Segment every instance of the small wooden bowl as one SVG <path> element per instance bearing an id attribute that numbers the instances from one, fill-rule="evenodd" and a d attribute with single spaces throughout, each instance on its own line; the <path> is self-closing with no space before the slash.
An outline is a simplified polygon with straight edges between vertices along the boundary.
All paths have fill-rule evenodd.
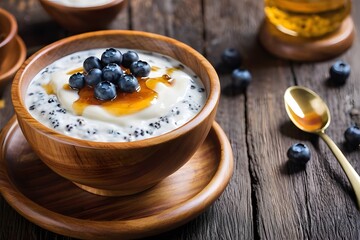
<path id="1" fill-rule="evenodd" d="M 20 67 L 22 65 L 26 58 L 26 47 L 22 39 L 18 36 L 16 36 L 14 40 L 9 43 L 7 47 L 8 51 L 7 50 L 8 53 L 6 57 L 2 63 L 1 62 L 0 71 L 0 89 L 4 89 L 6 84 L 8 84 L 13 78 L 16 72 Z"/>
<path id="2" fill-rule="evenodd" d="M 48 0 L 39 0 L 42 6 L 52 18 L 64 28 L 72 32 L 78 33 L 97 30 L 101 30 L 107 27 L 115 18 L 119 12 L 125 4 L 126 0 L 114 0 L 106 4 L 90 7 L 75 7 L 62 5 L 58 3 Z"/>
<path id="3" fill-rule="evenodd" d="M 26 48 L 24 43 L 21 38 L 17 36 L 17 32 L 18 26 L 15 17 L 4 9 L 0 8 L 0 89 L 4 89 L 5 85 L 14 77 L 15 73 L 19 68 L 24 61 L 26 57 Z"/>
<path id="4" fill-rule="evenodd" d="M 18 27 L 17 24 L 15 17 L 4 9 L 0 8 L 0 59 L 3 60 L 5 56 L 6 55 L 4 55 L 7 49 L 8 44 L 12 42 L 17 34 Z"/>
<path id="5" fill-rule="evenodd" d="M 116 196 L 133 194 L 149 188 L 174 172 L 186 163 L 202 143 L 206 137 L 214 120 L 220 94 L 220 86 L 218 77 L 212 65 L 200 54 L 190 47 L 173 39 L 155 34 L 135 31 L 117 30 L 111 30 L 87 33 L 67 38 L 54 43 L 44 48 L 29 58 L 21 67 L 14 79 L 12 90 L 12 100 L 19 124 L 28 142 L 40 159 L 53 170 L 62 176 L 72 181 L 82 188 L 93 193 L 109 196 Z M 58 59 L 74 52 L 97 48 L 107 48 L 110 47 L 139 49 L 156 52 L 173 57 L 192 69 L 201 78 L 207 93 L 207 100 L 202 110 L 190 121 L 181 127 L 163 135 L 139 141 L 129 142 L 93 142 L 69 137 L 44 126 L 31 116 L 26 107 L 24 101 L 29 84 L 36 74 L 41 70 Z"/>

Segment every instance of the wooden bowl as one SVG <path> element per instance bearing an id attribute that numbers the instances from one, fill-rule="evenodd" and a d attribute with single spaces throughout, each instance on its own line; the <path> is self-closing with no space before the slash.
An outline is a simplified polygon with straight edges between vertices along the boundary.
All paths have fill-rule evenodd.
<path id="1" fill-rule="evenodd" d="M 24 61 L 26 57 L 26 48 L 24 43 L 21 38 L 17 34 L 17 30 L 18 28 L 16 20 L 12 14 L 1 8 L 0 9 L 0 89 L 4 89 L 5 85 L 14 77 L 15 73 L 19 68 Z"/>
<path id="2" fill-rule="evenodd" d="M 3 60 L 5 56 L 4 54 L 7 48 L 8 44 L 12 42 L 17 34 L 18 27 L 17 24 L 15 17 L 4 9 L 0 8 L 0 59 Z"/>
<path id="3" fill-rule="evenodd" d="M 212 65 L 200 54 L 190 47 L 173 39 L 159 35 L 136 31 L 114 30 L 87 33 L 70 37 L 51 44 L 33 55 L 23 64 L 14 79 L 12 90 L 12 100 L 19 124 L 28 142 L 40 159 L 53 170 L 62 176 L 72 181 L 82 188 L 93 193 L 110 196 L 128 195 L 142 191 L 151 187 L 174 172 L 187 162 L 204 140 L 208 133 L 214 120 L 220 94 L 220 86 L 218 77 Z M 24 102 L 25 95 L 30 82 L 38 72 L 58 59 L 74 52 L 97 48 L 108 48 L 108 47 L 141 49 L 160 53 L 175 58 L 192 69 L 201 78 L 207 93 L 207 100 L 202 110 L 191 120 L 181 127 L 163 135 L 139 141 L 129 142 L 93 142 L 69 137 L 44 126 L 31 116 Z"/>
<path id="4" fill-rule="evenodd" d="M 42 6 L 52 18 L 64 28 L 72 32 L 76 32 L 77 33 L 97 30 L 101 30 L 107 27 L 115 18 L 119 12 L 125 4 L 126 0 L 114 0 L 106 4 L 97 6 L 89 7 L 75 7 L 63 5 L 49 0 L 39 0 Z"/>
<path id="5" fill-rule="evenodd" d="M 5 59 L 1 64 L 0 69 L 0 89 L 4 89 L 6 84 L 8 84 L 13 78 L 16 72 L 20 67 L 22 65 L 26 58 L 26 47 L 22 39 L 18 36 L 16 36 L 14 40 L 9 43 L 7 47 L 8 51 L 7 50 L 8 53 Z"/>

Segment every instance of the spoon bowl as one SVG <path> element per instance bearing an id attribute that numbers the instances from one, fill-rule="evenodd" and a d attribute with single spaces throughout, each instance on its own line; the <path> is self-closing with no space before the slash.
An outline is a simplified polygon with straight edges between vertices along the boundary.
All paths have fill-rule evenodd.
<path id="1" fill-rule="evenodd" d="M 330 112 L 326 104 L 316 93 L 311 90 L 304 87 L 298 86 L 294 86 L 287 89 L 284 95 L 284 98 L 286 110 L 292 122 L 300 129 L 306 132 L 314 133 L 318 132 L 323 131 L 329 126 L 331 118 L 330 116 Z"/>
<path id="2" fill-rule="evenodd" d="M 307 88 L 299 86 L 294 86 L 288 88 L 285 92 L 284 96 L 285 108 L 288 115 L 292 122 L 300 129 L 306 132 L 313 133 L 319 135 L 325 142 L 333 153 L 343 169 L 353 188 L 357 199 L 358 208 L 360 209 L 360 177 L 348 161 L 341 151 L 331 139 L 328 135 L 325 134 L 325 129 L 329 126 L 331 118 L 329 109 L 326 104 L 321 98 L 321 97 L 311 90 Z"/>

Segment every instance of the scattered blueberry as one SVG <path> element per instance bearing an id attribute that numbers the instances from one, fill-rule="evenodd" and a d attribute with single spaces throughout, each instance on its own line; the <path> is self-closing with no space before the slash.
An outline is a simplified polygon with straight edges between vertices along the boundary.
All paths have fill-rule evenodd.
<path id="1" fill-rule="evenodd" d="M 84 61 L 83 66 L 84 70 L 87 72 L 91 71 L 90 70 L 95 68 L 100 69 L 102 68 L 102 65 L 100 59 L 96 58 L 98 57 L 91 56 L 89 57 Z"/>
<path id="2" fill-rule="evenodd" d="M 239 68 L 236 68 L 232 73 L 232 83 L 233 87 L 239 90 L 244 90 L 250 83 L 252 78 L 251 74 L 248 70 Z"/>
<path id="3" fill-rule="evenodd" d="M 134 51 L 129 51 L 123 54 L 123 60 L 121 64 L 126 68 L 130 68 L 130 65 L 134 62 L 138 61 L 139 59 L 139 58 L 138 54 Z"/>
<path id="4" fill-rule="evenodd" d="M 345 84 L 345 83 L 348 78 L 350 74 L 351 68 L 349 64 L 341 60 L 339 60 L 332 65 L 329 71 L 330 77 L 329 81 L 334 84 L 336 85 L 340 85 Z"/>
<path id="5" fill-rule="evenodd" d="M 357 126 L 352 126 L 348 128 L 347 129 L 344 134 L 345 139 L 347 143 L 348 143 L 352 146 L 359 146 L 360 144 L 360 128 Z"/>
<path id="6" fill-rule="evenodd" d="M 73 89 L 80 89 L 84 87 L 85 83 L 84 75 L 81 73 L 76 73 L 72 75 L 71 75 L 69 79 L 69 86 Z"/>
<path id="7" fill-rule="evenodd" d="M 90 70 L 84 77 L 86 84 L 90 86 L 94 86 L 98 84 L 98 83 L 102 81 L 102 71 L 100 69 L 94 68 Z"/>
<path id="8" fill-rule="evenodd" d="M 94 95 L 97 99 L 102 100 L 111 100 L 115 98 L 116 96 L 116 88 L 114 84 L 110 82 L 106 81 L 102 81 L 104 82 L 100 82 L 95 86 L 94 91 Z"/>
<path id="9" fill-rule="evenodd" d="M 140 61 L 133 62 L 130 66 L 130 70 L 132 74 L 136 77 L 147 77 L 149 74 L 151 70 L 151 68 L 149 64 L 147 62 L 139 60 Z"/>
<path id="10" fill-rule="evenodd" d="M 119 79 L 123 74 L 123 72 L 121 68 L 115 63 L 111 63 L 107 65 L 102 69 L 102 78 L 104 81 L 108 81 L 113 83 L 116 84 L 117 84 Z"/>
<path id="11" fill-rule="evenodd" d="M 111 63 L 115 63 L 119 65 L 120 65 L 123 59 L 123 57 L 121 53 L 117 50 L 113 48 L 108 48 L 110 49 L 106 49 L 106 51 L 102 54 L 101 59 L 101 63 L 102 61 L 103 65 L 107 65 Z"/>
<path id="12" fill-rule="evenodd" d="M 305 164 L 310 160 L 311 154 L 310 149 L 304 144 L 300 143 L 296 143 L 289 148 L 287 152 L 287 156 L 289 160 L 295 163 L 304 164 Z"/>
<path id="13" fill-rule="evenodd" d="M 125 74 L 120 77 L 119 83 L 119 87 L 121 91 L 126 92 L 133 92 L 138 91 L 140 90 L 140 86 L 136 77 L 130 74 Z"/>
<path id="14" fill-rule="evenodd" d="M 239 51 L 233 48 L 226 48 L 223 52 L 221 56 L 222 62 L 227 66 L 233 69 L 240 67 L 242 60 L 241 53 L 240 55 Z"/>

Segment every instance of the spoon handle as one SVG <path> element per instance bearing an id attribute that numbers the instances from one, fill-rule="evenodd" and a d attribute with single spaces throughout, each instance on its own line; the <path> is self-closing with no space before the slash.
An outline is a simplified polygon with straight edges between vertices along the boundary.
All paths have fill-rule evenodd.
<path id="1" fill-rule="evenodd" d="M 337 159 L 344 171 L 347 176 L 348 179 L 354 190 L 357 199 L 357 203 L 359 210 L 360 208 L 360 177 L 349 162 L 348 161 L 341 151 L 328 135 L 327 136 L 324 132 L 320 132 L 319 135 L 325 142 L 331 150 Z"/>

